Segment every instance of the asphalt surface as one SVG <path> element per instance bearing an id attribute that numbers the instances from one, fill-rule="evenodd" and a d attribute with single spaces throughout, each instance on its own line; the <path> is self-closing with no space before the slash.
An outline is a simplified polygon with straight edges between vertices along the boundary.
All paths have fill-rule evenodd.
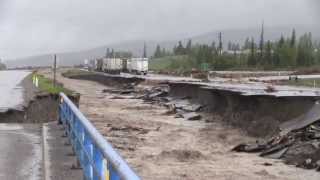
<path id="1" fill-rule="evenodd" d="M 76 157 L 72 150 L 72 146 L 68 142 L 67 137 L 63 136 L 64 132 L 63 128 L 55 122 L 51 122 L 43 125 L 43 139 L 44 145 L 43 143 L 44 153 L 44 164 L 45 180 L 83 180 L 82 170 L 78 168 L 75 168 L 76 162 Z"/>
<path id="2" fill-rule="evenodd" d="M 19 86 L 23 79 L 24 79 L 31 73 L 27 71 L 0 71 L 0 91 L 1 95 L 0 104 L 0 112 L 4 112 L 8 110 L 9 109 L 22 109 L 22 105 L 24 100 L 23 93 L 23 87 Z"/>
<path id="3" fill-rule="evenodd" d="M 148 80 L 160 80 L 172 82 L 176 83 L 180 83 L 197 84 L 209 89 L 215 89 L 229 91 L 241 94 L 245 96 L 258 96 L 265 95 L 263 96 L 286 97 L 320 97 L 320 88 L 299 87 L 289 86 L 276 85 L 272 85 L 274 91 L 268 91 L 268 87 L 271 84 L 264 83 L 258 81 L 269 80 L 282 80 L 289 79 L 289 76 L 269 76 L 258 78 L 242 78 L 237 81 L 233 81 L 229 78 L 218 78 L 210 79 L 210 82 L 202 82 L 198 79 L 187 77 L 176 77 L 164 75 L 153 74 L 149 74 L 145 76 L 141 75 L 134 75 L 123 73 L 119 76 L 126 77 L 135 77 L 142 78 Z M 320 75 L 299 75 L 298 77 L 302 79 L 320 78 Z M 258 82 L 250 82 L 249 79 L 257 79 Z M 111 76 L 107 74 L 103 75 Z"/>
<path id="4" fill-rule="evenodd" d="M 34 124 L 0 124 L 0 180 L 38 180 L 43 179 L 42 166 L 42 149 L 41 126 Z"/>

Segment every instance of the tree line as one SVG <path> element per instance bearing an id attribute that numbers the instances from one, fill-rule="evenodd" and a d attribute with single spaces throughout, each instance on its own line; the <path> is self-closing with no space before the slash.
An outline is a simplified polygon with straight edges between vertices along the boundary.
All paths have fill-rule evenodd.
<path id="1" fill-rule="evenodd" d="M 278 40 L 274 41 L 269 40 L 265 41 L 264 34 L 264 26 L 262 26 L 260 38 L 257 42 L 254 38 L 246 38 L 246 39 L 243 45 L 233 42 L 229 42 L 227 46 L 227 50 L 223 51 L 222 33 L 219 33 L 218 38 L 218 42 L 213 41 L 211 45 L 205 44 L 193 44 L 191 39 L 184 45 L 181 40 L 177 44 L 171 51 L 169 51 L 157 45 L 153 58 L 159 58 L 169 56 L 183 56 L 188 60 L 184 63 L 190 63 L 190 66 L 195 66 L 195 68 L 200 68 L 204 63 L 211 69 L 220 70 L 234 68 L 243 68 L 266 69 L 288 68 L 305 67 L 316 65 L 320 65 L 320 42 L 314 41 L 311 33 L 306 33 L 299 37 L 297 37 L 295 29 L 293 29 L 290 37 L 285 37 L 282 35 Z"/>

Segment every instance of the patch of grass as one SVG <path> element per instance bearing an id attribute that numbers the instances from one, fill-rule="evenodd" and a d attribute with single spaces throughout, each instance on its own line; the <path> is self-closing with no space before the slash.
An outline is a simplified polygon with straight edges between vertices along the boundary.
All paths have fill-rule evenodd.
<path id="1" fill-rule="evenodd" d="M 51 94 L 59 94 L 61 92 L 65 93 L 66 95 L 70 95 L 74 92 L 70 90 L 63 87 L 63 85 L 59 83 L 56 83 L 56 86 L 53 85 L 53 80 L 47 78 L 42 75 L 37 75 L 39 74 L 35 75 L 38 77 L 38 86 L 41 91 L 47 92 Z"/>
<path id="2" fill-rule="evenodd" d="M 320 88 L 320 79 L 299 79 L 296 81 L 297 80 L 284 81 L 281 83 L 282 85 L 297 86 L 313 87 L 314 87 L 314 84 L 316 88 Z"/>
<path id="3" fill-rule="evenodd" d="M 182 70 L 190 70 L 195 67 L 197 67 L 197 65 L 194 60 L 190 59 L 188 56 L 182 55 L 180 56 L 168 56 L 166 57 L 153 59 L 149 61 L 149 66 L 151 70 L 159 71 L 162 70 L 173 70 L 177 71 Z"/>

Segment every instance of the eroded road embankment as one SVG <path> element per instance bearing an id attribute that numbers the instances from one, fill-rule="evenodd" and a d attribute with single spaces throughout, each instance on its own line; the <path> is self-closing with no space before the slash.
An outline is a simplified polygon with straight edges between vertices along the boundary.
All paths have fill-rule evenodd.
<path id="1" fill-rule="evenodd" d="M 266 159 L 250 154 L 242 154 L 229 151 L 240 142 L 254 141 L 255 139 L 247 135 L 247 133 L 239 128 L 235 128 L 224 121 L 227 119 L 220 118 L 211 113 L 204 112 L 203 119 L 208 121 L 188 121 L 182 118 L 176 118 L 174 114 L 168 114 L 168 109 L 155 103 L 150 103 L 138 98 L 132 97 L 140 94 L 127 95 L 125 98 L 123 95 L 116 95 L 111 92 L 116 88 L 123 87 L 123 84 L 103 79 L 98 82 L 70 79 L 58 75 L 58 80 L 63 83 L 68 88 L 76 91 L 81 94 L 80 109 L 97 128 L 112 144 L 138 173 L 144 179 L 214 179 L 223 180 L 227 179 L 248 180 L 265 179 L 282 180 L 319 179 L 319 173 L 296 168 L 292 166 L 288 166 L 277 160 Z M 140 83 L 134 87 L 143 91 L 147 89 L 151 89 L 158 83 L 149 81 Z M 205 98 L 208 102 L 216 101 L 216 107 L 223 109 L 228 106 L 219 106 L 219 99 L 210 99 L 210 96 Z M 188 92 L 197 96 L 190 101 L 194 100 L 198 102 L 197 95 L 193 92 Z M 51 76 L 50 72 L 41 72 L 46 75 Z"/>
<path id="2" fill-rule="evenodd" d="M 28 119 L 25 112 L 24 114 L 25 106 L 27 101 L 24 97 L 31 94 L 25 92 L 24 85 L 30 80 L 25 80 L 30 73 L 25 71 L 0 71 L 0 91 L 1 95 L 0 102 L 0 173 L 0 179 L 13 180 L 18 180 L 22 179 L 31 180 L 43 179 L 42 166 L 42 147 L 41 124 L 16 124 L 12 122 L 20 122 Z M 3 123 L 5 122 L 11 122 L 10 124 Z"/>
<path id="3" fill-rule="evenodd" d="M 17 71 L 11 71 L 9 72 L 0 72 L 4 76 L 0 76 L 0 91 L 5 97 L 0 97 L 0 179 L 9 180 L 40 180 L 44 179 L 49 180 L 51 179 L 56 180 L 82 179 L 82 174 L 81 170 L 75 170 L 72 168 L 75 161 L 75 156 L 70 156 L 72 151 L 71 146 L 66 146 L 67 138 L 62 138 L 63 132 L 63 128 L 57 125 L 59 99 L 58 95 L 53 95 L 41 92 L 33 85 L 30 73 Z M 43 127 L 43 123 L 52 122 L 48 124 Z M 9 81 L 12 74 L 14 79 Z M 42 132 L 46 129 L 46 133 Z"/>

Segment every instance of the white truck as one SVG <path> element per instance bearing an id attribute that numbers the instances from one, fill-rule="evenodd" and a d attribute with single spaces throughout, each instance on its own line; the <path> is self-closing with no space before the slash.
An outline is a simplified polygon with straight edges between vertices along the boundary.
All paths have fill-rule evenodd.
<path id="1" fill-rule="evenodd" d="M 148 72 L 148 58 L 130 58 L 132 59 L 128 60 L 127 67 L 129 71 L 129 72 L 141 75 L 141 74 L 146 75 Z"/>
<path id="2" fill-rule="evenodd" d="M 118 58 L 104 58 L 103 61 L 102 70 L 107 73 L 114 74 L 120 74 L 120 73 L 122 69 L 122 59 Z"/>

